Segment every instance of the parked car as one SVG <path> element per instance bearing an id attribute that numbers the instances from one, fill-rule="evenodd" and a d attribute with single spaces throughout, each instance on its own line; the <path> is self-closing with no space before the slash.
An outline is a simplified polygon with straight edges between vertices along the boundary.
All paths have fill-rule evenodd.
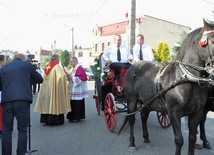
<path id="1" fill-rule="evenodd" d="M 94 80 L 94 76 L 90 68 L 84 67 L 88 80 Z"/>

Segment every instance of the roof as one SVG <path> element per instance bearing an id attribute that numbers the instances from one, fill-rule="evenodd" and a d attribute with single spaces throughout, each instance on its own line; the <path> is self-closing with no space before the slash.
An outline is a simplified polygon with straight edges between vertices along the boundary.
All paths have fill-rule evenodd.
<path id="1" fill-rule="evenodd" d="M 126 28 L 129 22 L 129 20 L 125 20 L 127 21 L 123 21 L 115 23 L 109 24 L 110 25 L 99 26 L 99 30 L 101 31 L 101 36 L 106 36 L 120 34 L 126 33 Z M 164 22 L 172 23 L 178 25 L 180 25 L 186 27 L 190 29 L 190 27 L 175 23 L 161 19 L 147 15 L 143 15 L 145 16 L 136 17 L 136 22 L 138 22 L 138 20 L 141 20 L 146 17 L 153 18 L 159 20 L 166 21 Z"/>
<path id="2" fill-rule="evenodd" d="M 42 55 L 45 56 L 43 55 L 50 56 L 52 53 L 52 51 L 40 49 L 39 51 L 35 51 L 35 55 Z"/>
<path id="3" fill-rule="evenodd" d="M 104 26 L 101 27 L 101 36 L 115 35 L 116 34 L 126 33 L 126 29 L 128 22 L 129 21 L 123 21 L 121 22 L 120 22 Z"/>

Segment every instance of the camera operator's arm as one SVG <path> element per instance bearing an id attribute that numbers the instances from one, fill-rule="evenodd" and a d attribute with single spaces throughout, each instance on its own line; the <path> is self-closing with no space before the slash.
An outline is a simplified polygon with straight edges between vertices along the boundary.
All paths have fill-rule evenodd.
<path id="1" fill-rule="evenodd" d="M 37 72 L 35 67 L 36 66 L 32 65 L 31 72 L 31 80 L 35 83 L 42 83 L 43 82 L 43 78 L 41 74 Z"/>

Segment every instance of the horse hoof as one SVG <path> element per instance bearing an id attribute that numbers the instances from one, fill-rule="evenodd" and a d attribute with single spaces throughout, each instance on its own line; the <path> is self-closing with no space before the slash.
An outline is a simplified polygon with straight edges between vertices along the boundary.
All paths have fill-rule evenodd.
<path id="1" fill-rule="evenodd" d="M 144 147 L 150 148 L 151 147 L 152 147 L 151 143 L 143 143 Z"/>
<path id="2" fill-rule="evenodd" d="M 211 147 L 209 142 L 205 142 L 207 143 L 203 143 L 203 147 L 207 149 L 212 149 L 212 147 Z"/>
<path id="3" fill-rule="evenodd" d="M 201 144 L 195 144 L 195 149 L 200 150 L 203 148 Z"/>
<path id="4" fill-rule="evenodd" d="M 129 147 L 129 151 L 131 152 L 135 152 L 136 151 L 136 147 L 132 146 L 133 147 Z"/>

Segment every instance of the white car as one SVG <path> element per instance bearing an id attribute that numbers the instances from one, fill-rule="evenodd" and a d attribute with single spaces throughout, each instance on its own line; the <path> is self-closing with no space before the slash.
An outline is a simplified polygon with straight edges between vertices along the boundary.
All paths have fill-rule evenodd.
<path id="1" fill-rule="evenodd" d="M 84 67 L 88 80 L 94 80 L 94 76 L 90 68 Z"/>

